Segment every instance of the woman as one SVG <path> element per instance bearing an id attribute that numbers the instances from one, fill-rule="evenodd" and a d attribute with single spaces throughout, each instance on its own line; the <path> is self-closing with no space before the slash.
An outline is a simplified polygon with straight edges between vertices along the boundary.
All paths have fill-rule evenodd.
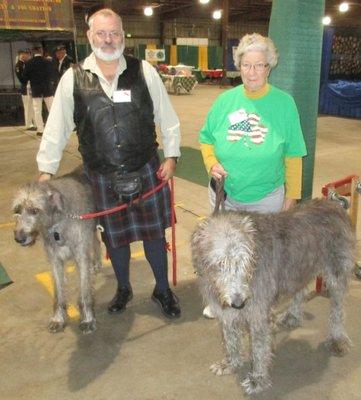
<path id="1" fill-rule="evenodd" d="M 306 149 L 302 133 L 296 104 L 291 96 L 268 83 L 270 72 L 277 65 L 278 55 L 272 40 L 259 34 L 246 34 L 241 40 L 234 56 L 235 65 L 240 71 L 243 84 L 221 94 L 216 100 L 208 114 L 200 135 L 201 151 L 206 168 L 210 176 L 215 179 L 225 178 L 224 186 L 226 194 L 225 209 L 251 211 L 265 213 L 289 209 L 301 196 L 302 170 L 302 157 L 306 155 Z M 210 185 L 209 192 L 211 205 L 214 206 L 215 194 Z"/>

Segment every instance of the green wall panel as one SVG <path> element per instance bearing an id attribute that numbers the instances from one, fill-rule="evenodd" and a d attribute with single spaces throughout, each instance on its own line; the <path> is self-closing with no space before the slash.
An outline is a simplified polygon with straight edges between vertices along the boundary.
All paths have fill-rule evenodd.
<path id="1" fill-rule="evenodd" d="M 325 0 L 273 0 L 269 31 L 269 35 L 274 42 L 280 54 L 278 66 L 271 72 L 270 82 L 276 86 L 290 93 L 295 99 L 299 110 L 302 128 L 307 147 L 308 154 L 303 161 L 303 182 L 302 199 L 312 198 L 312 186 L 313 180 L 317 117 L 320 76 L 320 70 L 322 50 L 322 38 L 323 30 L 322 21 Z M 316 193 L 316 197 L 320 194 Z"/>

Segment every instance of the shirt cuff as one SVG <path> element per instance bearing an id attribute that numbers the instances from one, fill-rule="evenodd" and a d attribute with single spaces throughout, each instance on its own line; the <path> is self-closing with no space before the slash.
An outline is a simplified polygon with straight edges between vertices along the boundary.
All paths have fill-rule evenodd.
<path id="1" fill-rule="evenodd" d="M 209 144 L 201 143 L 200 148 L 205 166 L 208 174 L 210 174 L 210 171 L 213 166 L 219 162 L 216 157 L 214 151 L 214 145 Z"/>
<path id="2" fill-rule="evenodd" d="M 285 180 L 286 192 L 285 197 L 291 199 L 301 199 L 302 183 L 302 157 L 285 157 Z"/>

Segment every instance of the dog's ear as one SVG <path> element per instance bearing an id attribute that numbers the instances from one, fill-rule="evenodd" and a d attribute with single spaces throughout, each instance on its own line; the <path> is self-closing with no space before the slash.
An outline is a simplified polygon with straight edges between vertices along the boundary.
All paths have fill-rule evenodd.
<path id="1" fill-rule="evenodd" d="M 49 204 L 50 204 L 58 211 L 63 211 L 64 205 L 62 196 L 60 192 L 56 190 L 48 190 L 47 195 L 48 193 L 48 198 Z"/>

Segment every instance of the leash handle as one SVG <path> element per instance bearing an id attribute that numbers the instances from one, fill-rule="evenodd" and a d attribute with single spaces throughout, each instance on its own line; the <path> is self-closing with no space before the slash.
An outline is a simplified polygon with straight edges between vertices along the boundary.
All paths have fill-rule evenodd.
<path id="1" fill-rule="evenodd" d="M 215 179 L 216 184 L 215 197 L 215 205 L 213 213 L 216 214 L 218 213 L 221 208 L 222 213 L 225 209 L 225 205 L 224 204 L 225 200 L 224 183 L 225 179 L 223 175 L 220 179 Z"/>

